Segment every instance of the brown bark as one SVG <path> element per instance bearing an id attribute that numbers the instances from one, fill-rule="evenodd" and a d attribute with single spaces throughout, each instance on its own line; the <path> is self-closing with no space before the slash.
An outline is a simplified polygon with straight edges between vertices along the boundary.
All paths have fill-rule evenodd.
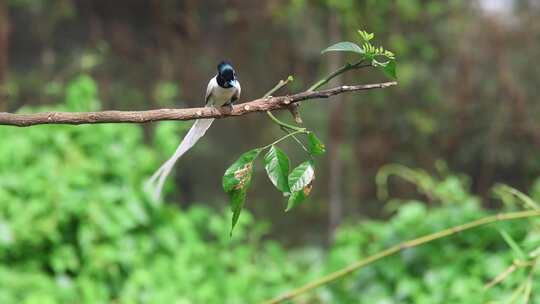
<path id="1" fill-rule="evenodd" d="M 91 112 L 50 112 L 30 114 L 16 114 L 0 112 L 0 125 L 9 125 L 23 127 L 44 124 L 71 124 L 75 125 L 84 124 L 109 123 L 143 123 L 167 120 L 192 120 L 204 118 L 224 118 L 245 115 L 250 113 L 271 111 L 287 109 L 291 104 L 306 100 L 321 98 L 327 98 L 347 92 L 352 92 L 364 90 L 384 88 L 397 85 L 397 81 L 373 84 L 350 86 L 342 86 L 320 91 L 303 92 L 298 94 L 268 98 L 262 98 L 238 105 L 235 105 L 231 111 L 229 108 L 215 108 L 211 107 L 178 109 L 162 109 L 143 111 L 113 111 Z"/>

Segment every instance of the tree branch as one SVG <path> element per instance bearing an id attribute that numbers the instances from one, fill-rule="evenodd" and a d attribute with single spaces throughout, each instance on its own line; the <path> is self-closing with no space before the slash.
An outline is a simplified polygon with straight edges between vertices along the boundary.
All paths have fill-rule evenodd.
<path id="1" fill-rule="evenodd" d="M 471 222 L 456 226 L 411 240 L 399 244 L 360 260 L 342 269 L 329 274 L 323 277 L 275 298 L 264 302 L 264 304 L 278 304 L 294 298 L 304 293 L 342 278 L 361 268 L 387 257 L 394 255 L 406 249 L 415 247 L 446 237 L 468 230 L 493 223 L 519 219 L 522 219 L 540 216 L 540 211 L 536 210 L 506 213 L 485 217 Z"/>
<path id="2" fill-rule="evenodd" d="M 44 124 L 70 124 L 74 125 L 83 124 L 112 123 L 144 123 L 157 121 L 174 120 L 191 120 L 203 118 L 222 118 L 245 115 L 249 113 L 287 109 L 291 104 L 306 100 L 321 98 L 326 98 L 347 92 L 384 88 L 397 85 L 397 82 L 386 82 L 374 84 L 349 86 L 342 86 L 326 90 L 314 91 L 308 91 L 292 95 L 267 98 L 262 98 L 234 106 L 232 110 L 226 107 L 220 108 L 207 107 L 199 108 L 173 109 L 162 109 L 143 111 L 113 111 L 91 112 L 50 112 L 30 114 L 16 114 L 0 112 L 0 125 L 7 125 L 23 127 Z"/>

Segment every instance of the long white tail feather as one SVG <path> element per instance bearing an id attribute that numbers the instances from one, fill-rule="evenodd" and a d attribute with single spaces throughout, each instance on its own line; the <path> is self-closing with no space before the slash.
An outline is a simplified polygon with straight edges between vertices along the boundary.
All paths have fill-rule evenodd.
<path id="1" fill-rule="evenodd" d="M 151 177 L 146 183 L 145 188 L 146 191 L 152 191 L 152 196 L 155 200 L 159 200 L 167 176 L 169 175 L 177 160 L 191 148 L 192 148 L 199 139 L 204 136 L 204 135 L 215 119 L 200 119 L 195 121 L 195 122 L 174 153 Z"/>

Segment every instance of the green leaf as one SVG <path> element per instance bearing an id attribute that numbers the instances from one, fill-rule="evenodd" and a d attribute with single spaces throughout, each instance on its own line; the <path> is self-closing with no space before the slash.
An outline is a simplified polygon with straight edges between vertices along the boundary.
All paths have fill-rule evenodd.
<path id="1" fill-rule="evenodd" d="M 285 211 L 287 212 L 291 210 L 296 207 L 304 201 L 310 193 L 312 188 L 311 183 L 310 184 L 300 191 L 293 192 L 289 198 L 287 207 Z"/>
<path id="2" fill-rule="evenodd" d="M 297 192 L 302 190 L 311 183 L 314 178 L 314 170 L 311 161 L 306 161 L 294 169 L 290 174 L 288 178 L 289 187 L 292 193 Z"/>
<path id="3" fill-rule="evenodd" d="M 311 155 L 316 156 L 320 155 L 325 153 L 325 146 L 317 137 L 314 133 L 310 132 L 308 135 L 308 150 Z"/>
<path id="4" fill-rule="evenodd" d="M 380 62 L 374 59 L 372 61 L 373 66 L 380 68 L 386 76 L 392 79 L 397 79 L 396 64 L 395 60 L 391 60 L 386 62 Z"/>
<path id="5" fill-rule="evenodd" d="M 327 48 L 320 53 L 323 53 L 336 51 L 355 52 L 353 53 L 363 54 L 365 53 L 363 49 L 361 47 L 354 43 L 350 42 L 339 42 Z"/>
<path id="6" fill-rule="evenodd" d="M 288 200 L 288 205 L 285 211 L 288 211 L 294 208 L 303 202 L 309 195 L 311 191 L 312 187 L 312 182 L 315 177 L 313 165 L 312 161 L 306 161 L 294 169 L 289 176 L 289 186 L 292 192 Z"/>
<path id="7" fill-rule="evenodd" d="M 395 80 L 397 79 L 396 64 L 395 60 L 391 60 L 383 67 L 383 71 L 387 77 L 388 77 Z"/>
<path id="8" fill-rule="evenodd" d="M 367 31 L 361 30 L 359 30 L 357 31 L 360 36 L 363 40 L 367 42 L 373 39 L 374 37 L 374 33 L 368 33 Z"/>
<path id="9" fill-rule="evenodd" d="M 251 173 L 250 171 L 249 178 L 245 186 L 240 189 L 229 192 L 229 196 L 231 204 L 231 209 L 233 214 L 230 233 L 232 235 L 233 230 L 239 219 L 240 214 L 245 203 L 247 194 L 247 189 L 251 183 Z"/>
<path id="10" fill-rule="evenodd" d="M 239 218 L 242 208 L 245 203 L 247 190 L 251 184 L 253 169 L 253 163 L 260 153 L 262 149 L 253 149 L 241 155 L 240 158 L 229 167 L 224 174 L 222 183 L 224 191 L 229 195 L 233 214 L 231 230 L 231 234 Z"/>
<path id="11" fill-rule="evenodd" d="M 286 154 L 282 150 L 277 147 L 273 145 L 266 154 L 264 159 L 266 172 L 271 181 L 278 190 L 285 193 L 289 193 L 290 191 L 288 183 L 289 164 L 289 160 Z"/>
<path id="12" fill-rule="evenodd" d="M 228 193 L 232 191 L 238 187 L 245 179 L 241 179 L 243 170 L 248 169 L 247 167 L 252 165 L 253 161 L 257 158 L 261 150 L 257 148 L 249 151 L 241 155 L 239 159 L 232 164 L 226 171 L 223 177 L 222 184 L 224 191 Z"/>

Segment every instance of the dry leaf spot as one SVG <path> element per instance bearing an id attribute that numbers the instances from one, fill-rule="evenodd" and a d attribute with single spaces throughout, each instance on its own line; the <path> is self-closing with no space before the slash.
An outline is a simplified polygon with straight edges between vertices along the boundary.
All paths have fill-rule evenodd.
<path id="1" fill-rule="evenodd" d="M 309 196 L 310 193 L 312 189 L 312 184 L 311 181 L 308 185 L 303 188 L 303 192 L 305 196 Z"/>
<path id="2" fill-rule="evenodd" d="M 247 163 L 243 168 L 238 170 L 234 172 L 234 177 L 240 182 L 233 188 L 236 190 L 242 189 L 244 186 L 249 176 L 249 172 L 250 172 L 252 168 L 252 164 L 251 163 Z"/>
<path id="3" fill-rule="evenodd" d="M 234 173 L 235 178 L 239 180 L 243 179 L 251 169 L 252 168 L 252 164 L 251 163 L 247 163 L 243 168 L 236 171 Z"/>

